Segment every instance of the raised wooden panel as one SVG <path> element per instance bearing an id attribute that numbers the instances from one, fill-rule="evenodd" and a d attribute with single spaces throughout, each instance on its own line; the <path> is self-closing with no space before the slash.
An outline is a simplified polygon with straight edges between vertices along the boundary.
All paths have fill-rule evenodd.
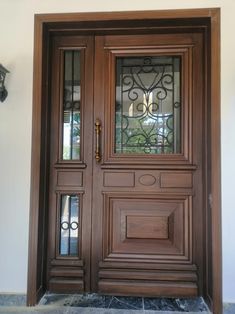
<path id="1" fill-rule="evenodd" d="M 74 171 L 58 171 L 57 176 L 57 185 L 60 186 L 74 186 L 81 187 L 83 184 L 83 174 L 81 171 L 77 171 L 73 170 Z"/>
<path id="2" fill-rule="evenodd" d="M 183 263 L 176 263 L 172 264 L 170 260 L 168 263 L 162 262 L 164 263 L 155 263 L 155 261 L 149 261 L 142 263 L 141 261 L 133 263 L 131 263 L 124 261 L 115 261 L 115 264 L 111 261 L 100 261 L 99 264 L 99 268 L 104 270 L 112 270 L 117 268 L 121 270 L 126 270 L 130 271 L 130 272 L 138 269 L 139 270 L 154 271 L 158 270 L 165 271 L 190 272 L 194 272 L 196 273 L 198 269 L 196 265 L 195 264 Z"/>
<path id="3" fill-rule="evenodd" d="M 104 172 L 104 186 L 109 187 L 133 187 L 134 185 L 134 180 L 135 176 L 134 172 Z"/>
<path id="4" fill-rule="evenodd" d="M 121 279 L 140 280 L 145 280 L 154 281 L 158 280 L 165 281 L 176 281 L 174 280 L 183 281 L 196 282 L 197 280 L 197 276 L 195 272 L 191 271 L 175 271 L 153 270 L 147 271 L 146 269 L 144 270 L 135 270 L 127 269 L 129 270 L 111 269 L 103 269 L 99 271 L 99 278 L 102 279 L 118 279 L 123 280 Z"/>
<path id="5" fill-rule="evenodd" d="M 171 264 L 164 264 L 134 263 L 125 263 L 128 268 L 125 268 L 124 263 L 104 262 L 100 263 L 99 278 L 99 291 L 102 293 L 118 294 L 127 293 L 126 289 L 124 293 L 120 288 L 122 283 L 127 289 L 126 285 L 130 284 L 128 294 L 131 295 L 168 296 L 176 295 L 176 287 L 178 286 L 183 296 L 196 296 L 198 292 L 198 287 L 197 283 L 198 279 L 197 270 L 195 265 Z M 115 286 L 111 286 L 111 282 L 115 282 Z M 143 285 L 144 289 L 141 289 Z"/>
<path id="6" fill-rule="evenodd" d="M 50 261 L 50 265 L 53 266 L 61 266 L 61 267 L 65 266 L 69 266 L 82 267 L 84 266 L 84 261 L 82 260 L 74 259 L 68 258 L 70 259 L 66 259 L 62 258 L 64 259 L 53 259 Z"/>
<path id="7" fill-rule="evenodd" d="M 191 201 L 189 196 L 158 195 L 143 195 L 129 194 L 129 196 L 119 195 L 106 195 L 105 196 L 103 241 L 104 241 L 104 261 L 111 259 L 116 261 L 125 260 L 152 260 L 157 261 L 166 260 L 190 261 L 191 257 L 192 242 L 191 213 Z"/>
<path id="8" fill-rule="evenodd" d="M 58 292 L 68 293 L 83 292 L 84 290 L 84 270 L 80 268 L 71 266 L 52 266 L 49 271 L 50 278 L 49 283 L 49 288 L 51 291 Z"/>
<path id="9" fill-rule="evenodd" d="M 140 176 L 138 182 L 139 180 L 139 183 L 146 186 L 150 186 L 154 185 L 154 184 L 156 181 L 156 177 L 152 175 L 148 174 L 143 174 L 145 175 Z"/>
<path id="10" fill-rule="evenodd" d="M 162 172 L 160 176 L 160 187 L 163 188 L 192 188 L 192 173 L 174 172 Z"/>
<path id="11" fill-rule="evenodd" d="M 53 267 L 50 271 L 50 276 L 53 277 L 81 277 L 81 279 L 84 275 L 84 271 L 82 269 L 69 267 Z"/>
<path id="12" fill-rule="evenodd" d="M 84 281 L 80 279 L 62 278 L 51 278 L 49 282 L 49 290 L 54 292 L 61 293 L 74 293 L 83 292 L 84 290 Z"/>
<path id="13" fill-rule="evenodd" d="M 133 215 L 125 217 L 127 218 L 126 227 L 126 238 L 132 238 L 153 239 L 166 239 L 169 237 L 168 232 L 169 227 L 168 224 L 168 219 L 167 217 L 141 216 L 131 216 Z"/>
<path id="14" fill-rule="evenodd" d="M 190 282 L 174 282 L 150 281 L 120 280 L 107 280 L 103 279 L 99 281 L 99 292 L 106 294 L 123 295 L 149 296 L 154 296 L 152 297 L 161 296 L 159 297 L 166 296 L 174 297 L 187 296 L 197 296 L 198 291 L 196 283 Z"/>
<path id="15" fill-rule="evenodd" d="M 142 190 L 155 189 L 159 189 L 159 171 L 153 171 L 155 170 L 150 171 L 146 170 L 147 171 L 143 171 L 139 170 L 140 171 L 136 171 L 135 180 L 135 185 L 137 188 L 141 188 Z"/>

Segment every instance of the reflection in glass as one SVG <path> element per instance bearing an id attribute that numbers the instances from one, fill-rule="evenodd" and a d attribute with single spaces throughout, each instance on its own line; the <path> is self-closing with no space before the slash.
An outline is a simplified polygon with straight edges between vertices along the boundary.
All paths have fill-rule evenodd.
<path id="1" fill-rule="evenodd" d="M 61 201 L 60 224 L 60 255 L 71 256 L 78 256 L 78 244 L 79 224 L 79 212 L 80 208 L 79 203 L 79 197 L 76 195 L 61 195 Z"/>
<path id="2" fill-rule="evenodd" d="M 116 85 L 115 144 L 115 153 L 120 154 L 128 154 L 132 153 L 143 154 L 165 154 L 180 153 L 181 147 L 180 136 L 180 57 L 175 56 L 171 57 L 153 56 L 145 57 L 118 57 L 116 60 Z"/>
<path id="3" fill-rule="evenodd" d="M 64 51 L 64 91 L 63 114 L 63 160 L 80 160 L 80 117 L 80 103 L 81 99 L 80 90 L 80 51 Z"/>

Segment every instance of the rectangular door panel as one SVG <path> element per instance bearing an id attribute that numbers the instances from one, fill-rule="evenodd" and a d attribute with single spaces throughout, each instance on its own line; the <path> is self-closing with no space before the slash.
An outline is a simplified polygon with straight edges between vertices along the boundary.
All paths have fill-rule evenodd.
<path id="1" fill-rule="evenodd" d="M 135 169 L 127 170 L 105 170 L 103 174 L 103 184 L 106 190 L 114 190 L 112 189 L 120 190 L 120 188 L 123 190 L 129 190 L 130 186 L 135 191 L 156 191 L 161 192 L 165 191 L 170 192 L 179 192 L 193 195 L 192 194 L 193 186 L 193 171 L 171 171 L 148 170 L 133 170 Z"/>
<path id="2" fill-rule="evenodd" d="M 95 83 L 94 96 L 95 100 L 94 117 L 99 120 L 101 132 L 99 142 L 101 161 L 94 161 L 94 177 L 93 188 L 94 194 L 92 236 L 92 288 L 102 293 L 123 295 L 174 296 L 194 296 L 201 293 L 202 285 L 202 235 L 199 231 L 198 223 L 202 218 L 202 196 L 201 187 L 198 183 L 202 180 L 201 165 L 202 156 L 198 145 L 202 142 L 201 131 L 202 121 L 201 117 L 203 93 L 200 83 L 202 79 L 202 52 L 201 48 L 202 38 L 201 34 L 154 35 L 102 36 L 95 38 Z"/>
<path id="3" fill-rule="evenodd" d="M 109 194 L 105 193 L 104 208 L 103 237 L 104 241 L 103 245 L 104 249 L 103 261 L 111 261 L 129 261 L 138 262 L 142 260 L 145 262 L 153 261 L 158 262 L 173 260 L 191 262 L 191 240 L 192 236 L 191 232 L 191 199 L 187 197 L 167 195 L 136 195 L 131 193 L 127 195 L 121 193 Z"/>
<path id="4" fill-rule="evenodd" d="M 146 279 L 138 281 L 139 280 L 125 280 L 127 281 L 121 280 L 116 281 L 114 280 L 107 280 L 101 279 L 99 282 L 99 291 L 104 294 L 125 295 L 141 296 L 156 297 L 168 296 L 171 297 L 186 297 L 184 296 L 192 297 L 197 296 L 198 292 L 196 283 L 190 282 L 182 282 L 178 280 L 174 282 L 173 280 L 168 282 L 156 281 L 151 281 L 147 282 Z"/>

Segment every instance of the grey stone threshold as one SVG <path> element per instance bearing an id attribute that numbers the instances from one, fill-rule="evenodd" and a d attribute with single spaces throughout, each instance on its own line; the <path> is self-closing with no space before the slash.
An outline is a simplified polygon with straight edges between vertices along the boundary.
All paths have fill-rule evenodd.
<path id="1" fill-rule="evenodd" d="M 146 309 L 143 304 L 142 308 L 129 308 L 133 303 L 129 301 L 134 301 L 134 306 L 138 306 L 139 298 L 123 298 L 127 301 L 127 307 L 124 303 L 122 298 L 118 301 L 119 297 L 112 297 L 108 296 L 104 300 L 104 296 L 92 295 L 85 296 L 79 295 L 64 295 L 46 294 L 42 299 L 39 305 L 32 307 L 26 307 L 26 295 L 22 294 L 0 294 L 0 313 L 49 313 L 62 314 L 60 313 L 71 314 L 77 313 L 84 314 L 138 314 L 142 313 L 143 314 L 178 314 L 182 313 L 203 314 L 211 313 L 207 310 L 196 311 L 196 308 L 192 311 L 185 310 L 179 311 L 175 310 L 163 309 L 159 310 L 154 307 L 154 300 L 159 300 L 155 305 L 159 305 L 158 302 L 166 299 L 156 299 L 144 298 L 148 300 L 150 299 L 153 303 L 153 308 Z M 235 314 L 235 303 L 225 303 L 224 306 L 223 314 Z M 112 300 L 113 303 L 117 308 L 105 308 L 102 303 L 103 300 L 110 302 Z M 93 304 L 90 305 L 87 301 L 92 301 L 93 298 Z M 125 308 L 118 308 L 120 306 Z M 144 300 L 142 298 L 142 304 Z M 148 302 L 146 306 L 149 306 Z"/>
<path id="2" fill-rule="evenodd" d="M 142 310 L 135 310 L 117 309 L 113 309 L 91 308 L 71 307 L 67 306 L 61 307 L 48 305 L 39 306 L 41 305 L 30 308 L 22 306 L 15 307 L 15 306 L 8 307 L 0 306 L 0 313 L 6 313 L 16 314 L 20 313 L 31 314 L 41 313 L 48 314 L 181 314 L 186 312 L 167 311 Z M 189 314 L 207 314 L 210 312 L 187 312 Z"/>

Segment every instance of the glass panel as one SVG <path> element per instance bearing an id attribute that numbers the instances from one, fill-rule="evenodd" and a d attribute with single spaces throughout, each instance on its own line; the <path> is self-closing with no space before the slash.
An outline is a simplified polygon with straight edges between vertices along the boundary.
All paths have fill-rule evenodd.
<path id="1" fill-rule="evenodd" d="M 79 213 L 80 209 L 79 202 L 79 197 L 75 195 L 61 195 L 61 202 L 60 225 L 60 255 L 71 256 L 78 256 L 78 247 L 79 223 Z"/>
<path id="2" fill-rule="evenodd" d="M 63 114 L 63 160 L 80 160 L 80 117 L 80 103 L 81 99 L 80 76 L 80 51 L 64 51 L 64 91 Z"/>
<path id="3" fill-rule="evenodd" d="M 120 154 L 165 154 L 180 153 L 181 148 L 180 137 L 180 118 L 181 114 L 180 109 L 180 57 L 176 56 L 168 57 L 156 56 L 138 57 L 118 57 L 116 60 L 116 98 L 115 121 L 115 153 Z"/>

